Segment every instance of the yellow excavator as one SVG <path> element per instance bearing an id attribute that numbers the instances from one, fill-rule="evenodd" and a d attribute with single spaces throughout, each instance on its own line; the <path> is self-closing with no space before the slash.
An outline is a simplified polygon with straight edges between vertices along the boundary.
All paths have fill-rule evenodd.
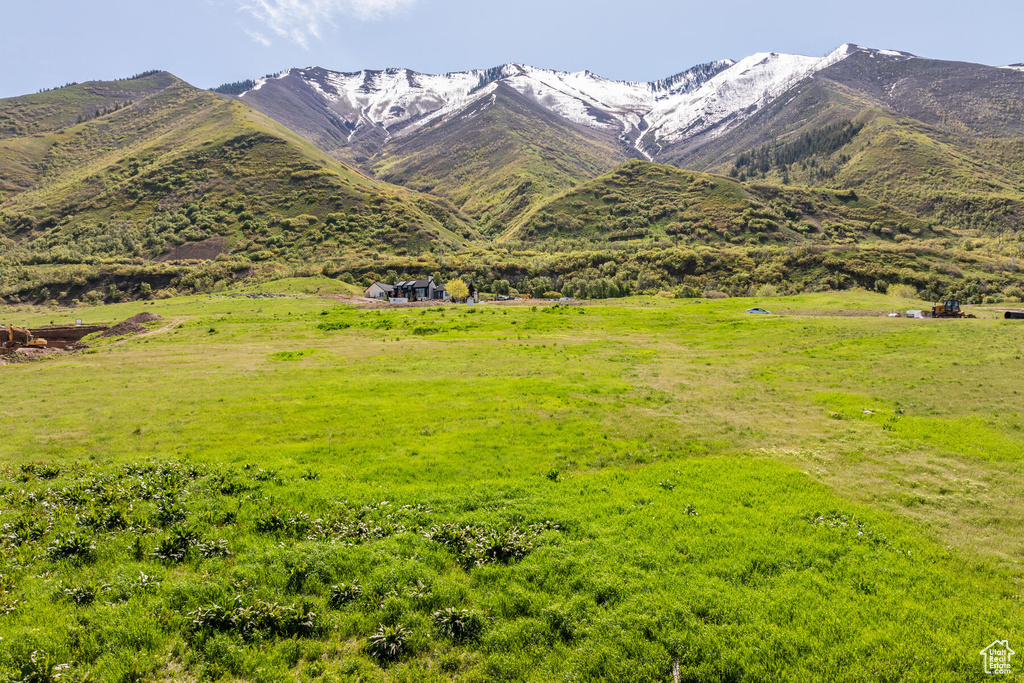
<path id="1" fill-rule="evenodd" d="M 12 325 L 8 325 L 7 335 L 8 339 L 2 343 L 2 348 L 9 350 L 14 350 L 22 347 L 37 348 L 47 348 L 48 344 L 47 340 L 35 337 L 27 328 Z"/>

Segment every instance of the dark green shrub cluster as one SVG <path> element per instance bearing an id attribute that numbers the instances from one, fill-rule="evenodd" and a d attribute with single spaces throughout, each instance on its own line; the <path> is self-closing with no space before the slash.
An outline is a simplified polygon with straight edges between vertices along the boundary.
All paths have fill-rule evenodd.
<path id="1" fill-rule="evenodd" d="M 160 540 L 156 548 L 152 553 L 152 557 L 163 562 L 175 563 L 184 561 L 192 548 L 199 540 L 199 535 L 193 528 L 179 524 L 170 529 L 168 535 Z"/>
<path id="2" fill-rule="evenodd" d="M 51 518 L 39 519 L 32 519 L 23 517 L 14 522 L 4 523 L 0 528 L 0 543 L 15 547 L 37 541 L 53 530 L 53 522 Z"/>
<path id="3" fill-rule="evenodd" d="M 483 631 L 484 621 L 477 613 L 464 609 L 458 609 L 454 607 L 448 607 L 433 613 L 432 618 L 435 627 L 442 636 L 450 640 L 458 642 L 477 640 Z"/>
<path id="4" fill-rule="evenodd" d="M 56 683 L 62 680 L 70 667 L 70 663 L 59 663 L 57 659 L 43 651 L 33 650 L 18 667 L 17 677 L 12 679 L 12 683 Z"/>
<path id="5" fill-rule="evenodd" d="M 28 463 L 20 465 L 20 470 L 22 474 L 22 480 L 26 481 L 32 476 L 37 477 L 42 480 L 52 480 L 59 476 L 61 471 L 59 467 L 53 465 Z"/>
<path id="6" fill-rule="evenodd" d="M 363 595 L 363 589 L 356 581 L 350 584 L 340 584 L 331 587 L 329 602 L 330 606 L 337 609 L 357 600 Z"/>
<path id="7" fill-rule="evenodd" d="M 309 637 L 316 634 L 320 628 L 318 616 L 307 603 L 286 606 L 237 596 L 230 608 L 214 604 L 202 607 L 188 614 L 191 620 L 190 629 L 193 633 L 226 632 L 236 634 L 247 640 L 257 641 L 269 638 Z"/>
<path id="8" fill-rule="evenodd" d="M 367 653 L 382 663 L 389 663 L 397 661 L 407 652 L 410 633 L 402 624 L 392 626 L 382 625 L 368 640 L 366 647 Z"/>
<path id="9" fill-rule="evenodd" d="M 100 592 L 107 587 L 99 587 L 94 584 L 83 584 L 85 585 L 61 587 L 61 592 L 63 599 L 78 605 L 87 605 L 93 603 Z"/>
<path id="10" fill-rule="evenodd" d="M 88 562 L 93 560 L 95 556 L 96 544 L 93 539 L 74 532 L 70 532 L 62 534 L 57 534 L 50 542 L 46 550 L 49 557 L 55 560 L 67 560 L 77 562 Z"/>
<path id="11" fill-rule="evenodd" d="M 550 530 L 559 531 L 558 525 L 549 522 L 531 525 L 525 529 L 517 527 L 506 528 L 465 525 L 451 523 L 433 526 L 425 533 L 425 537 L 448 548 L 466 569 L 487 564 L 507 564 L 519 561 L 528 555 L 534 548 L 541 534 Z"/>

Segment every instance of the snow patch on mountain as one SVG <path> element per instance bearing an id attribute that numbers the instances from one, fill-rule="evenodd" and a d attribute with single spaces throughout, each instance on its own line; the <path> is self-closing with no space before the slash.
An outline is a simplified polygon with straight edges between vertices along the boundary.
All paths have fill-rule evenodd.
<path id="1" fill-rule="evenodd" d="M 848 43 L 824 58 L 774 53 L 755 54 L 738 62 L 723 60 L 698 66 L 664 80 L 649 83 L 608 80 L 588 71 L 569 73 L 513 63 L 490 69 L 435 75 L 422 74 L 404 68 L 340 73 L 318 68 L 294 69 L 277 77 L 296 76 L 327 102 L 330 109 L 356 134 L 369 127 L 384 130 L 389 138 L 409 135 L 421 127 L 458 116 L 484 98 L 494 98 L 498 82 L 514 89 L 545 109 L 573 123 L 614 134 L 649 159 L 659 145 L 680 141 L 709 130 L 718 135 L 806 78 L 862 49 Z M 268 79 L 260 79 L 249 93 L 262 89 Z M 484 109 L 474 108 L 474 117 Z"/>
<path id="2" fill-rule="evenodd" d="M 1013 65 L 1008 65 L 1001 67 L 1001 68 L 1019 71 L 1024 73 L 1024 64 L 1011 64 Z"/>

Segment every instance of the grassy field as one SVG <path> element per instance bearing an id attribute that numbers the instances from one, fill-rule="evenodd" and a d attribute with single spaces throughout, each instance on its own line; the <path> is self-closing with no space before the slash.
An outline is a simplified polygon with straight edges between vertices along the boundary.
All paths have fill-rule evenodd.
<path id="1" fill-rule="evenodd" d="M 163 316 L 148 336 L 100 341 L 79 355 L 0 367 L 5 384 L 0 519 L 0 679 L 59 680 L 670 681 L 675 663 L 684 681 L 984 681 L 979 650 L 998 638 L 1021 643 L 1021 557 L 1024 552 L 1024 430 L 1020 394 L 1024 327 L 985 312 L 975 321 L 885 319 L 886 310 L 922 306 L 864 292 L 707 301 L 634 298 L 583 306 L 485 306 L 362 311 L 316 295 L 336 292 L 322 282 L 295 280 L 264 286 L 283 298 L 198 297 L 70 310 L 6 309 L 0 317 L 15 323 L 116 321 L 147 309 Z M 779 315 L 747 316 L 755 304 Z"/>

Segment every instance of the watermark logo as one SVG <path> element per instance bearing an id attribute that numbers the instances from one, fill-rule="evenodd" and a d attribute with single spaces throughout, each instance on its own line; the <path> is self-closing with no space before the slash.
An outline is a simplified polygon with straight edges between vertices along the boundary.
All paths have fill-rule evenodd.
<path id="1" fill-rule="evenodd" d="M 984 673 L 988 675 L 1009 675 L 1011 672 L 1011 657 L 1016 653 L 1009 646 L 1008 641 L 1004 640 L 997 640 L 981 651 L 984 667 Z"/>

